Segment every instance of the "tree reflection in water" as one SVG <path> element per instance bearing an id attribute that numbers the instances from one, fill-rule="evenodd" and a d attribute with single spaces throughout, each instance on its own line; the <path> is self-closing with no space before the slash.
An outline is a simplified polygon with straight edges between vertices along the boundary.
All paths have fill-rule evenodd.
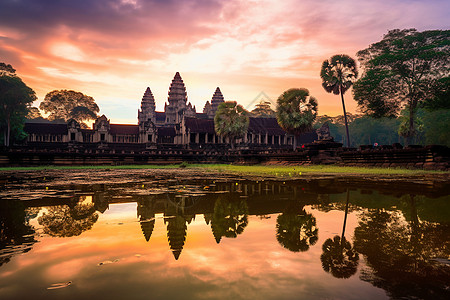
<path id="1" fill-rule="evenodd" d="M 215 202 L 214 210 L 211 221 L 211 228 L 215 239 L 217 243 L 220 243 L 222 237 L 235 238 L 240 234 L 242 234 L 245 228 L 248 224 L 248 208 L 246 200 L 238 198 L 239 199 L 234 199 L 229 195 L 221 195 Z"/>
<path id="2" fill-rule="evenodd" d="M 346 191 L 346 202 L 343 226 L 341 238 L 337 235 L 326 240 L 322 246 L 323 253 L 320 257 L 323 269 L 337 278 L 348 278 L 355 274 L 357 270 L 359 260 L 359 256 L 352 246 L 350 242 L 345 239 L 345 231 L 348 212 L 349 200 L 349 190 Z"/>
<path id="3" fill-rule="evenodd" d="M 36 243 L 34 228 L 29 224 L 29 220 L 35 217 L 39 210 L 37 209 L 25 209 L 23 202 L 19 201 L 12 201 L 4 200 L 0 202 L 0 266 L 9 262 L 14 255 L 30 251 L 34 243 Z"/>
<path id="4" fill-rule="evenodd" d="M 276 236 L 279 243 L 285 248 L 294 252 L 303 252 L 308 250 L 310 246 L 314 245 L 318 239 L 318 229 L 316 226 L 316 219 L 313 215 L 306 212 L 304 208 L 296 206 L 294 207 L 290 207 L 283 213 L 277 217 L 277 224 L 276 226 L 277 232 Z"/>
<path id="5" fill-rule="evenodd" d="M 44 233 L 54 237 L 70 237 L 79 235 L 85 231 L 90 230 L 98 219 L 98 215 L 92 202 L 86 201 L 86 197 L 80 197 L 80 201 L 72 208 L 66 205 L 50 207 L 38 219 L 38 223 L 43 226 Z"/>
<path id="6" fill-rule="evenodd" d="M 358 226 L 355 230 L 355 249 L 364 256 L 369 267 L 362 271 L 361 279 L 370 282 L 375 286 L 385 289 L 392 298 L 400 298 L 411 297 L 429 299 L 448 299 L 448 293 L 450 278 L 450 266 L 438 262 L 433 258 L 450 258 L 450 227 L 448 223 L 438 224 L 419 219 L 417 214 L 416 197 L 412 195 L 402 199 L 409 207 L 409 211 L 405 213 L 387 211 L 380 209 L 370 209 L 362 214 Z M 409 221 L 405 220 L 404 215 L 408 216 Z"/>

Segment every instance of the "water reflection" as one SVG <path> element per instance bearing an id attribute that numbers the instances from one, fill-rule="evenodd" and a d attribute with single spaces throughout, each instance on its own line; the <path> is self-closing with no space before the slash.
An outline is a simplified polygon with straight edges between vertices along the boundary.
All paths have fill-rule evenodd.
<path id="1" fill-rule="evenodd" d="M 13 201 L 0 201 L 0 267 L 9 262 L 14 255 L 27 252 L 32 248 L 33 244 L 37 242 L 34 235 L 35 231 L 33 227 L 29 223 L 30 220 L 36 217 L 38 210 L 34 209 L 26 209 L 23 202 Z"/>
<path id="2" fill-rule="evenodd" d="M 55 206 L 47 208 L 47 211 L 42 214 L 38 219 L 39 224 L 43 226 L 44 233 L 54 237 L 68 237 L 77 236 L 87 230 L 90 230 L 98 219 L 98 215 L 95 208 L 94 204 L 85 197 L 81 197 L 79 202 L 72 207 L 65 205 Z"/>
<path id="3" fill-rule="evenodd" d="M 241 235 L 248 223 L 248 208 L 246 200 L 233 198 L 229 195 L 221 195 L 215 202 L 213 215 L 211 221 L 211 229 L 217 243 L 219 244 L 222 237 L 231 238 L 236 238 L 240 233 Z"/>
<path id="4" fill-rule="evenodd" d="M 287 210 L 277 217 L 277 224 L 276 226 L 277 232 L 276 236 L 279 243 L 285 248 L 293 252 L 305 252 L 318 241 L 318 230 L 315 217 L 311 214 L 306 212 L 304 208 L 298 203 L 297 203 L 285 209 Z"/>
<path id="5" fill-rule="evenodd" d="M 388 211 L 380 209 L 369 209 L 362 214 L 355 232 L 355 249 L 364 256 L 368 267 L 363 270 L 361 279 L 369 282 L 388 291 L 392 297 L 416 297 L 429 299 L 444 298 L 448 295 L 450 272 L 449 266 L 441 263 L 435 258 L 450 258 L 450 230 L 449 223 L 439 224 L 419 219 L 416 199 L 415 195 L 407 195 L 402 197 L 402 208 L 406 210 L 405 214 L 399 211 Z"/>
<path id="6" fill-rule="evenodd" d="M 75 239 L 110 225 L 101 219 L 108 216 L 111 206 L 129 203 L 137 203 L 131 214 L 135 221 L 126 226 L 135 227 L 143 233 L 138 238 L 143 242 L 159 245 L 162 235 L 172 254 L 166 251 L 172 263 L 183 265 L 192 258 L 206 260 L 220 250 L 211 247 L 209 240 L 218 247 L 228 247 L 232 244 L 243 248 L 250 247 L 261 260 L 256 263 L 263 265 L 270 260 L 273 267 L 264 272 L 277 279 L 282 274 L 289 274 L 298 279 L 297 269 L 289 266 L 302 262 L 331 280 L 353 279 L 339 282 L 351 285 L 357 280 L 384 290 L 391 297 L 443 298 L 449 291 L 450 268 L 448 259 L 450 255 L 450 200 L 448 196 L 431 199 L 422 195 L 404 194 L 385 195 L 373 189 L 356 190 L 325 181 L 308 184 L 303 183 L 255 181 L 224 182 L 178 180 L 164 186 L 158 183 L 141 188 L 141 184 L 133 186 L 86 186 L 57 194 L 53 197 L 46 195 L 31 201 L 0 200 L 0 277 L 7 262 L 32 249 L 33 245 L 44 238 L 46 243 L 53 237 Z M 201 222 L 204 237 L 204 253 L 197 249 L 198 257 L 188 252 L 187 240 L 203 240 L 197 236 L 201 217 L 206 223 Z M 245 271 L 247 261 L 252 261 L 248 256 L 239 262 Z M 110 235 L 110 230 L 100 230 L 97 234 Z M 264 228 L 266 234 L 258 233 L 259 228 Z M 224 238 L 232 238 L 229 243 L 224 243 Z M 333 296 L 331 289 L 325 298 Z M 255 240 L 248 240 L 254 234 Z M 224 279 L 212 278 L 218 282 Z M 283 247 L 290 251 L 280 251 Z M 271 225 L 268 230 L 264 224 Z"/>
<path id="7" fill-rule="evenodd" d="M 320 258 L 322 263 L 322 266 L 325 271 L 330 273 L 337 278 L 348 278 L 355 274 L 357 270 L 359 260 L 359 256 L 349 241 L 345 237 L 345 231 L 347 219 L 350 195 L 350 191 L 347 189 L 346 196 L 346 201 L 343 225 L 342 233 L 341 237 L 337 235 L 332 238 L 327 239 L 322 246 L 322 250 L 323 252 Z"/>

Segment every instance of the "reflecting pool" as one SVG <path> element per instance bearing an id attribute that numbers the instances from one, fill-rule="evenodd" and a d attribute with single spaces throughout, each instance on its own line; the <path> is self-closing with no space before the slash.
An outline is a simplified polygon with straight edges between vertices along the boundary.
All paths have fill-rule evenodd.
<path id="1" fill-rule="evenodd" d="M 173 179 L 121 184 L 95 184 L 50 186 L 38 185 L 24 189 L 4 188 L 0 196 L 0 299 L 372 299 L 401 298 L 450 299 L 450 197 L 447 193 L 403 192 L 392 186 L 358 188 L 358 184 L 337 184 L 329 180 L 295 181 L 202 180 Z"/>

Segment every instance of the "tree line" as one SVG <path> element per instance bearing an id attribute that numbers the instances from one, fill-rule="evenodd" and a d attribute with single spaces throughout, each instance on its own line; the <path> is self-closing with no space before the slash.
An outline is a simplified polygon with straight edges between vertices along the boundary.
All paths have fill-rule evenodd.
<path id="1" fill-rule="evenodd" d="M 99 108 L 92 97 L 83 94 L 83 93 L 70 90 L 55 90 L 48 93 L 40 104 L 39 109 L 31 105 L 37 98 L 34 90 L 27 86 L 17 74 L 15 69 L 11 65 L 0 62 L 0 126 L 1 132 L 0 137 L 3 145 L 8 147 L 13 142 L 17 142 L 26 138 L 26 134 L 23 129 L 25 121 L 31 119 L 39 121 L 47 120 L 50 121 L 67 121 L 70 119 L 74 119 L 80 122 L 81 126 L 87 128 L 85 121 L 96 119 Z M 42 118 L 40 109 L 46 114 L 48 114 L 47 119 Z"/>
<path id="2" fill-rule="evenodd" d="M 325 121 L 329 123 L 332 135 L 349 147 L 364 144 L 390 144 L 403 141 L 407 144 L 442 144 L 449 145 L 450 119 L 450 31 L 435 30 L 419 32 L 415 29 L 395 30 L 388 31 L 382 40 L 357 53 L 363 75 L 358 79 L 358 69 L 356 61 L 348 55 L 342 54 L 335 55 L 323 62 L 320 74 L 323 87 L 326 91 L 340 96 L 344 115 L 334 118 L 323 116 L 317 119 L 317 99 L 311 96 L 306 88 L 289 89 L 278 97 L 275 115 L 280 126 L 286 131 L 294 135 L 296 140 L 298 135 L 311 130 L 315 124 L 320 124 Z M 352 116 L 350 122 L 345 107 L 344 94 L 353 86 L 353 99 L 358 103 L 358 109 L 362 114 L 358 116 Z M 247 132 L 248 121 L 243 120 L 240 124 L 240 136 Z M 228 136 L 233 140 L 236 136 L 236 124 L 230 124 L 234 133 Z M 216 132 L 226 134 L 223 124 L 219 127 L 216 123 Z M 256 114 L 261 114 L 261 108 L 257 107 Z M 217 114 L 224 114 L 220 109 Z M 216 115 L 216 120 L 221 116 Z"/>

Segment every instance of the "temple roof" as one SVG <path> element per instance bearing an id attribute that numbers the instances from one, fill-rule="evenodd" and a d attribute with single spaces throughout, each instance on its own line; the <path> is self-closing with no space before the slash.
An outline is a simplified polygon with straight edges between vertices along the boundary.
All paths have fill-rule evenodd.
<path id="1" fill-rule="evenodd" d="M 156 117 L 156 121 L 159 122 L 165 122 L 166 118 L 166 113 L 164 112 L 155 112 Z"/>
<path id="2" fill-rule="evenodd" d="M 175 128 L 171 127 L 158 127 L 157 130 L 159 136 L 166 136 L 175 137 L 176 135 L 176 133 Z"/>
<path id="3" fill-rule="evenodd" d="M 210 133 L 214 134 L 215 133 L 214 124 L 214 120 L 212 119 L 207 119 L 189 118 L 185 118 L 185 125 L 186 129 L 190 130 L 191 133 Z"/>
<path id="4" fill-rule="evenodd" d="M 49 123 L 31 123 L 26 122 L 24 127 L 24 131 L 29 134 L 62 134 L 66 135 L 68 132 L 68 128 L 66 123 L 59 124 Z"/>
<path id="5" fill-rule="evenodd" d="M 196 118 L 203 119 L 208 119 L 208 115 L 205 113 L 196 113 Z"/>
<path id="6" fill-rule="evenodd" d="M 115 124 L 110 124 L 110 129 L 109 133 L 115 135 L 121 134 L 122 135 L 138 135 L 139 133 L 139 126 L 137 125 L 116 124 Z"/>
<path id="7" fill-rule="evenodd" d="M 248 130 L 250 133 L 259 134 L 280 135 L 284 135 L 286 132 L 279 126 L 277 121 L 276 118 L 254 118 L 250 117 L 249 128 Z"/>

